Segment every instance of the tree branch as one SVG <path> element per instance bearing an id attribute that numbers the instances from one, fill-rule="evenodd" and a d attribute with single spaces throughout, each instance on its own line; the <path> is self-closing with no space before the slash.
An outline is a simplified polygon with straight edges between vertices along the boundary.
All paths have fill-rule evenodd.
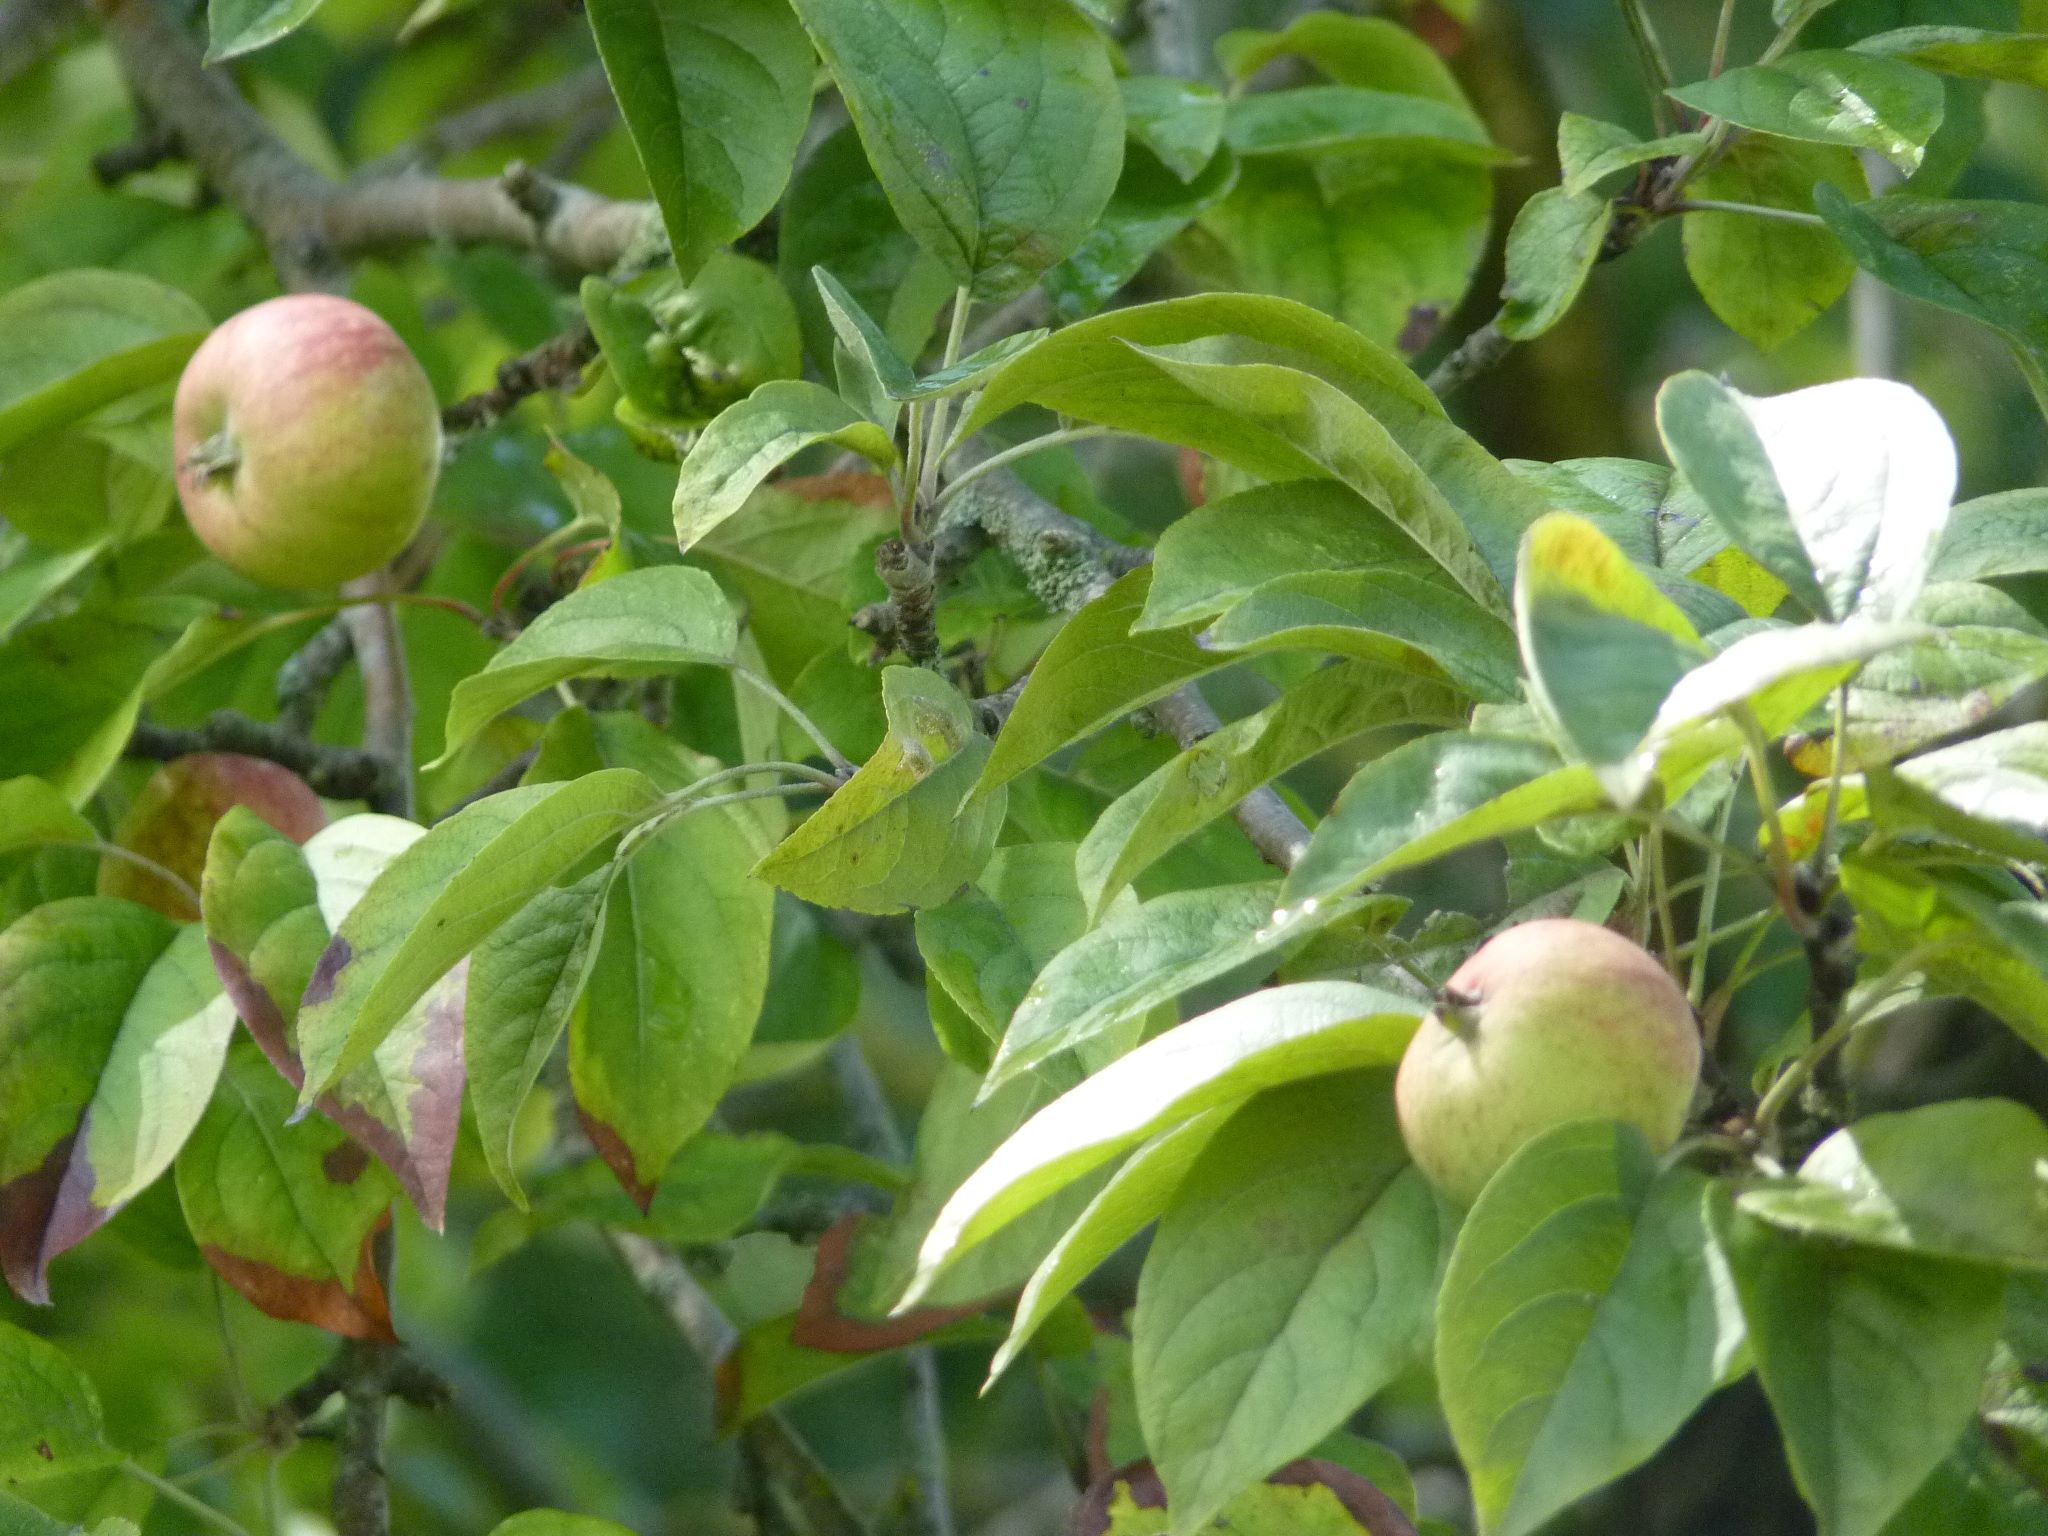
<path id="1" fill-rule="evenodd" d="M 594 64 L 542 84 L 481 103 L 439 119 L 416 139 L 364 166 L 359 174 L 366 176 L 424 170 L 503 138 L 529 133 L 609 108 L 613 98 L 603 67 Z"/>
<path id="2" fill-rule="evenodd" d="M 339 617 L 346 626 L 362 679 L 364 700 L 364 749 L 383 762 L 385 773 L 371 806 L 384 813 L 408 817 L 413 815 L 413 741 L 414 711 L 406 656 L 394 604 L 360 603 L 344 609 Z M 343 596 L 381 595 L 392 588 L 389 574 L 382 571 L 343 585 Z"/>
<path id="3" fill-rule="evenodd" d="M 302 737 L 310 737 L 333 681 L 353 654 L 349 627 L 337 616 L 315 634 L 279 667 L 275 685 L 279 728 Z"/>
<path id="4" fill-rule="evenodd" d="M 329 286 L 338 279 L 333 263 L 352 254 L 428 240 L 501 243 L 533 249 L 575 271 L 603 271 L 660 236 L 653 204 L 610 200 L 584 189 L 548 182 L 522 169 L 501 179 L 445 179 L 413 174 L 371 176 L 338 184 L 296 155 L 241 96 L 226 73 L 205 67 L 200 51 L 156 0 L 100 0 L 99 13 L 108 40 L 138 102 L 162 130 L 175 136 L 208 181 L 258 228 L 286 280 L 296 286 Z"/>
<path id="5" fill-rule="evenodd" d="M 442 416 L 444 431 L 453 434 L 485 429 L 504 417 L 524 399 L 543 392 L 570 389 L 580 381 L 585 367 L 598 356 L 599 347 L 588 323 L 582 324 L 498 365 L 494 387 L 445 407 Z"/>
<path id="6" fill-rule="evenodd" d="M 36 65 L 62 40 L 77 18 L 77 12 L 69 0 L 0 0 L 0 88 L 4 88 Z"/>
<path id="7" fill-rule="evenodd" d="M 361 750 L 315 743 L 284 728 L 227 709 L 213 713 L 196 729 L 178 730 L 140 722 L 125 749 L 130 756 L 163 762 L 202 752 L 231 752 L 275 762 L 299 775 L 319 794 L 332 799 L 376 800 L 383 792 L 385 765 L 375 754 Z"/>

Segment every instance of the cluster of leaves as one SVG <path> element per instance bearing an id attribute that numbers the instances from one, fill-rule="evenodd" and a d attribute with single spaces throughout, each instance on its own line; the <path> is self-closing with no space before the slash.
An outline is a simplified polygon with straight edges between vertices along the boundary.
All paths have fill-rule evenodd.
<path id="1" fill-rule="evenodd" d="M 265 1311 L 362 1341 L 395 1338 L 383 1238 L 399 1197 L 438 1230 L 464 1125 L 506 1200 L 475 1239 L 484 1262 L 571 1221 L 696 1246 L 747 1230 L 787 1175 L 893 1195 L 887 1216 L 833 1229 L 768 1300 L 739 1298 L 719 1409 L 738 1425 L 865 1358 L 922 1341 L 994 1347 L 992 1378 L 1030 1350 L 1103 1410 L 1102 1530 L 1378 1530 L 1347 1475 L 1417 1516 L 1403 1463 L 1345 1426 L 1426 1360 L 1485 1531 L 1526 1533 L 1657 1453 L 1710 1394 L 1754 1371 L 1828 1536 L 2039 1529 L 2028 1365 L 2042 1324 L 2048 1127 L 2017 1101 L 1963 1098 L 1862 1115 L 1836 1057 L 1926 995 L 1966 998 L 2048 1052 L 2048 728 L 1999 714 L 2048 673 L 2048 632 L 2013 583 L 2048 570 L 2048 495 L 2020 490 L 1959 505 L 1948 430 L 1913 390 L 1863 379 L 1762 399 L 1686 372 L 1657 401 L 1668 461 L 1503 462 L 1455 424 L 1410 364 L 1473 281 L 1501 152 L 1432 46 L 1397 20 L 1316 13 L 1218 46 L 1227 86 L 1133 71 L 1099 21 L 1061 0 L 591 0 L 588 20 L 667 239 L 575 293 L 602 360 L 611 419 L 546 455 L 570 516 L 443 555 L 431 597 L 490 600 L 507 643 L 412 646 L 429 747 L 421 821 L 328 803 L 240 758 L 135 792 L 134 731 L 237 702 L 329 614 L 230 585 L 173 521 L 165 390 L 210 320 L 190 293 L 130 270 L 39 275 L 1 297 L 0 442 L 9 481 L 0 609 L 0 1270 L 23 1298 L 45 1300 L 50 1262 L 169 1180 L 183 1227 L 217 1274 Z M 1533 339 L 1567 312 L 1597 261 L 1678 217 L 1694 282 L 1732 329 L 1771 346 L 1835 301 L 1856 269 L 1997 329 L 2048 407 L 2041 209 L 1939 199 L 1980 132 L 1983 82 L 2048 83 L 2048 41 L 2007 15 L 1810 42 L 1830 8 L 1801 4 L 1758 60 L 1669 91 L 1686 124 L 1651 139 L 1567 116 L 1563 184 L 1527 202 L 1510 233 L 1499 337 Z M 1390 1076 L 1435 984 L 1493 929 L 1563 911 L 1626 928 L 1662 951 L 1722 1049 L 1688 1141 L 1663 1159 L 1620 1126 L 1573 1124 L 1522 1150 L 1468 1213 L 1447 1208 L 1407 1162 Z M 945 1058 L 909 1169 L 716 1121 L 731 1088 L 812 1062 L 856 1012 L 856 921 L 908 930 Z M 88 1381 L 48 1343 L 0 1322 L 0 1478 L 28 1497 L 121 1466 Z M 1174 446 L 1200 466 L 1198 503 L 1140 552 L 1066 450 L 1108 434 Z M 1784 952 L 1810 968 L 1809 1013 L 1760 1053 L 1716 1039 L 1736 995 Z M 1496 846 L 1505 882 L 1483 918 L 1414 908 L 1389 877 Z M 1226 670 L 1260 703 L 1202 740 L 1143 739 L 1131 723 Z M 1124 1336 L 1094 1326 L 1075 1289 L 1155 1221 Z M 216 59 L 274 42 L 313 10 L 214 3 Z M 1327 805 L 1268 787 L 1337 754 L 1357 770 Z M 804 155 L 820 62 L 850 119 Z M 496 505 L 476 458 L 457 461 L 443 500 Z M 595 1536 L 604 1523 L 535 1512 L 502 1532 Z M 1239 835 L 1253 807 L 1300 823 L 1296 840 Z M 1907 180 L 1871 197 L 1856 152 L 1885 156 Z M 420 305 L 380 294 L 431 353 Z"/>

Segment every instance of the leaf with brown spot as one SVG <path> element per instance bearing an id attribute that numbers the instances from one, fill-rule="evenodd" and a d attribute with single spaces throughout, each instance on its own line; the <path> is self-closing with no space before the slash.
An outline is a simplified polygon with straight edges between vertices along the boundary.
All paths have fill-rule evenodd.
<path id="1" fill-rule="evenodd" d="M 201 889 L 214 967 L 250 1034 L 270 1062 L 295 1089 L 304 1083 L 295 1030 L 299 1001 L 324 954 L 333 952 L 323 906 L 340 912 L 392 854 L 387 817 L 346 818 L 316 835 L 303 851 L 243 808 L 225 815 L 215 835 Z M 440 1229 L 464 1082 L 460 1029 L 467 967 L 460 966 L 428 991 L 363 1065 L 345 1074 L 316 1101 L 318 1109 L 389 1166 L 430 1228 Z"/>
<path id="2" fill-rule="evenodd" d="M 0 1322 L 0 1488 L 121 1459 L 104 1441 L 99 1401 L 90 1380 L 54 1345 L 6 1322 Z M 0 1528 L 15 1529 L 4 1520 L 9 1508 L 0 1504 Z"/>
<path id="3" fill-rule="evenodd" d="M 312 789 L 288 769 L 262 759 L 226 753 L 202 753 L 179 758 L 161 767 L 145 785 L 115 833 L 113 841 L 177 875 L 195 892 L 200 883 L 213 828 L 230 808 L 242 805 L 294 842 L 302 843 L 328 823 L 325 809 Z M 101 864 L 98 893 L 133 900 L 181 921 L 196 921 L 201 915 L 186 891 L 133 862 L 109 858 Z"/>
<path id="4" fill-rule="evenodd" d="M 18 1295 L 46 1302 L 48 1261 L 87 1237 L 163 1172 L 201 1115 L 218 1074 L 234 1019 L 208 964 L 203 936 L 133 902 L 84 896 L 37 907 L 0 935 L 0 1270 Z"/>
<path id="5" fill-rule="evenodd" d="M 260 1309 L 275 1317 L 309 1323 L 345 1337 L 393 1340 L 388 1304 L 371 1255 L 375 1234 L 388 1224 L 397 1182 L 382 1167 L 364 1161 L 351 1179 L 336 1179 L 331 1171 L 349 1168 L 351 1145 L 340 1128 L 320 1115 L 289 1124 L 295 1096 L 252 1043 L 234 1046 L 213 1101 L 176 1163 L 177 1186 L 188 1224 L 210 1266 Z"/>

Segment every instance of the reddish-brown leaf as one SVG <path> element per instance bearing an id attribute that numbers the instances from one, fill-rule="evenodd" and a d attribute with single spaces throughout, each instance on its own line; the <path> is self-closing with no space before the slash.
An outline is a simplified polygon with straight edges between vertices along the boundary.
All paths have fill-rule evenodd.
<path id="1" fill-rule="evenodd" d="M 813 1275 L 803 1294 L 791 1332 L 792 1343 L 834 1353 L 860 1354 L 908 1346 L 951 1324 L 1005 1302 L 1009 1297 L 993 1297 L 963 1305 L 921 1308 L 902 1315 L 878 1319 L 850 1316 L 839 1308 L 839 1296 L 851 1272 L 856 1241 L 867 1217 L 855 1212 L 837 1221 L 819 1240 Z"/>
<path id="2" fill-rule="evenodd" d="M 164 765 L 147 782 L 115 834 L 114 842 L 177 874 L 193 891 L 199 886 L 214 825 L 234 805 L 244 805 L 284 835 L 301 844 L 326 824 L 327 816 L 316 793 L 289 770 L 265 760 L 233 754 L 211 753 L 185 756 Z M 151 907 L 179 921 L 195 921 L 201 916 L 189 893 L 129 860 L 104 859 L 98 881 L 99 894 L 125 898 Z"/>
<path id="3" fill-rule="evenodd" d="M 364 1239 L 356 1272 L 350 1285 L 287 1274 L 267 1264 L 230 1254 L 210 1244 L 202 1247 L 204 1258 L 219 1275 L 264 1313 L 283 1320 L 308 1323 L 344 1337 L 389 1342 L 397 1342 L 384 1289 L 377 1272 L 373 1251 L 379 1235 L 391 1224 L 388 1212 Z"/>

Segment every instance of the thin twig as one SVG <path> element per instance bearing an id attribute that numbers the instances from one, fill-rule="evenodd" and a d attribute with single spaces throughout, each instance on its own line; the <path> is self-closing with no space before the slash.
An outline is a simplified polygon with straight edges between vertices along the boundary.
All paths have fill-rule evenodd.
<path id="1" fill-rule="evenodd" d="M 358 749 L 318 744 L 284 729 L 231 710 L 216 711 L 195 729 L 170 729 L 145 722 L 137 725 L 126 748 L 127 755 L 163 762 L 195 753 L 226 752 L 262 758 L 288 768 L 326 798 L 375 800 L 383 793 L 386 765 L 375 755 Z"/>
<path id="2" fill-rule="evenodd" d="M 154 1489 L 159 1495 L 185 1510 L 202 1523 L 229 1536 L 251 1536 L 246 1528 L 218 1509 L 193 1495 L 167 1478 L 162 1477 L 130 1458 L 118 1463 L 119 1470 Z"/>
<path id="3" fill-rule="evenodd" d="M 828 762 L 842 775 L 850 776 L 858 767 L 841 752 L 810 717 L 767 678 L 744 667 L 736 666 L 732 669 L 735 676 L 762 693 L 780 708 L 819 749 Z"/>
<path id="4" fill-rule="evenodd" d="M 1441 398 L 1454 393 L 1466 383 L 1495 366 L 1515 345 L 1514 341 L 1500 330 L 1496 316 L 1474 331 L 1437 365 L 1426 381 L 1430 390 Z"/>
<path id="5" fill-rule="evenodd" d="M 436 166 L 446 159 L 473 151 L 497 140 L 539 130 L 564 121 L 576 121 L 603 108 L 609 121 L 613 97 L 603 67 L 593 64 L 541 84 L 472 106 L 439 119 L 415 140 L 364 166 L 358 175 L 390 174 Z"/>
<path id="6" fill-rule="evenodd" d="M 1710 78 L 1718 77 L 1725 67 L 1729 46 L 1736 0 L 1722 0 L 1713 43 L 1708 74 Z"/>
<path id="7" fill-rule="evenodd" d="M 658 237 L 658 217 L 651 203 L 618 202 L 577 187 L 551 183 L 545 213 L 534 212 L 539 200 L 509 178 L 451 179 L 409 174 L 336 182 L 296 154 L 240 95 L 227 71 L 206 69 L 200 52 L 159 0 L 100 0 L 98 12 L 106 37 L 140 107 L 178 140 L 208 182 L 259 230 L 286 280 L 295 287 L 338 287 L 342 276 L 337 260 L 352 254 L 427 241 L 499 243 L 535 249 L 572 271 L 603 271 Z"/>
<path id="8" fill-rule="evenodd" d="M 371 806 L 388 814 L 411 817 L 414 807 L 412 750 L 414 713 L 407 659 L 394 608 L 385 603 L 371 602 L 343 609 L 342 621 L 347 625 L 363 685 L 363 748 L 384 762 L 385 775 Z M 343 586 L 344 597 L 382 597 L 391 590 L 390 578 L 382 571 Z"/>
<path id="9" fill-rule="evenodd" d="M 311 735 L 333 681 L 353 655 L 349 626 L 338 616 L 314 634 L 279 669 L 275 683 L 279 727 L 301 736 Z"/>
<path id="10" fill-rule="evenodd" d="M 1664 206 L 1671 213 L 1714 212 L 1788 222 L 1815 228 L 1826 228 L 1826 221 L 1818 215 L 1798 210 L 1722 200 L 1693 198 L 1676 200 Z"/>
<path id="11" fill-rule="evenodd" d="M 639 1287 L 654 1301 L 708 1369 L 716 1366 L 738 1342 L 738 1332 L 678 1255 L 661 1244 L 636 1234 L 607 1230 L 604 1237 Z M 776 1411 L 771 1410 L 747 1421 L 739 1430 L 742 1447 L 798 1508 L 814 1536 L 870 1536 L 868 1529 L 813 1454 Z"/>
<path id="12" fill-rule="evenodd" d="M 921 1536 L 952 1536 L 955 1525 L 948 1488 L 949 1479 L 940 1383 L 934 1351 L 927 1344 L 908 1351 L 909 1385 L 906 1417 Z M 831 1052 L 832 1065 L 848 1115 L 850 1144 L 884 1161 L 900 1167 L 908 1160 L 909 1149 L 886 1096 L 856 1036 L 849 1032 L 836 1041 Z"/>
<path id="13" fill-rule="evenodd" d="M 598 343 L 587 322 L 580 322 L 570 330 L 498 365 L 493 387 L 447 406 L 442 412 L 443 429 L 452 435 L 488 428 L 506 416 L 524 399 L 543 393 L 572 390 L 580 381 L 585 368 L 599 355 Z"/>

